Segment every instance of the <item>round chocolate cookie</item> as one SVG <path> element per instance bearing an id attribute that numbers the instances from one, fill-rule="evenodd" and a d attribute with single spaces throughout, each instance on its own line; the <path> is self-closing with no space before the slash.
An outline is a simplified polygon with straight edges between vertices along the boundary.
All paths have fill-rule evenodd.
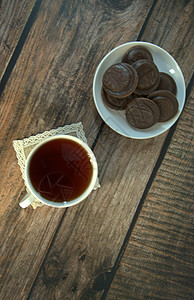
<path id="1" fill-rule="evenodd" d="M 135 62 L 141 59 L 146 59 L 152 61 L 153 61 L 153 58 L 151 53 L 146 47 L 142 46 L 135 46 L 131 48 L 123 55 L 122 62 L 124 62 L 132 65 Z"/>
<path id="2" fill-rule="evenodd" d="M 173 104 L 169 98 L 163 97 L 155 97 L 153 100 L 157 105 L 160 111 L 160 117 L 158 121 L 160 122 L 164 122 L 170 120 L 174 115 L 174 109 Z"/>
<path id="3" fill-rule="evenodd" d="M 101 93 L 102 99 L 105 104 L 106 105 L 111 108 L 117 110 L 118 110 L 118 107 L 114 105 L 107 99 L 107 95 L 103 88 L 102 87 Z"/>
<path id="4" fill-rule="evenodd" d="M 103 88 L 108 95 L 119 98 L 123 98 L 128 96 L 133 93 L 137 86 L 138 80 L 138 78 L 136 70 L 131 66 L 127 64 L 123 63 L 119 63 L 111 66 L 106 70 L 103 76 L 102 82 Z"/>
<path id="5" fill-rule="evenodd" d="M 107 94 L 106 93 L 102 87 L 101 94 L 102 98 L 105 104 L 109 107 L 116 110 L 125 110 L 126 107 L 130 100 L 131 101 L 133 98 L 133 96 L 131 95 L 125 98 L 115 98 L 111 96 L 110 96 Z"/>
<path id="6" fill-rule="evenodd" d="M 136 89 L 134 92 L 135 94 L 140 95 L 146 96 L 147 95 L 153 91 L 156 90 L 159 84 L 160 79 L 159 72 L 155 64 L 152 62 L 148 60 L 142 59 L 144 60 L 139 60 L 134 63 L 133 66 L 137 72 L 138 76 L 138 84 Z"/>
<path id="7" fill-rule="evenodd" d="M 162 122 L 166 121 L 170 119 L 175 116 L 178 110 L 178 103 L 177 99 L 175 95 L 169 91 L 165 90 L 158 90 L 153 92 L 148 95 L 148 98 L 153 100 L 158 106 L 159 107 L 161 116 L 159 121 Z"/>
<path id="8" fill-rule="evenodd" d="M 107 94 L 106 95 L 106 96 L 109 102 L 118 107 L 118 108 L 125 109 L 127 104 L 134 98 L 134 94 L 130 94 L 130 95 L 124 98 L 119 98 L 113 97 Z"/>
<path id="9" fill-rule="evenodd" d="M 171 92 L 175 95 L 176 95 L 177 91 L 177 89 L 176 84 L 174 80 L 169 74 L 162 72 L 160 72 L 160 80 L 159 85 L 157 89 L 160 90 L 167 90 Z"/>
<path id="10" fill-rule="evenodd" d="M 158 122 L 160 116 L 160 112 L 158 107 L 152 100 L 145 98 L 135 98 L 127 105 L 126 110 L 126 118 L 130 125 L 131 125 L 136 128 L 140 129 L 144 129 L 148 128 L 152 126 L 157 122 Z"/>

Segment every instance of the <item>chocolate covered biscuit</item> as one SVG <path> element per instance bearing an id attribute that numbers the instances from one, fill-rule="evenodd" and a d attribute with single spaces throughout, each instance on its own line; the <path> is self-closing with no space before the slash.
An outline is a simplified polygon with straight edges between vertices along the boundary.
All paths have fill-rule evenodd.
<path id="1" fill-rule="evenodd" d="M 103 88 L 108 95 L 119 98 L 123 98 L 128 96 L 133 93 L 137 86 L 138 80 L 138 78 L 136 70 L 131 66 L 124 63 L 119 63 L 111 66 L 106 70 L 103 76 L 102 82 L 103 84 Z"/>
<path id="2" fill-rule="evenodd" d="M 160 79 L 159 72 L 155 64 L 152 62 L 148 60 L 142 59 L 144 60 L 139 60 L 134 63 L 133 66 L 137 72 L 138 76 L 138 84 L 134 93 L 141 96 L 141 95 L 145 96 L 149 94 L 151 92 L 157 89 Z"/>
<path id="3" fill-rule="evenodd" d="M 117 110 L 125 110 L 126 118 L 129 124 L 134 127 L 140 129 L 146 129 L 158 122 L 164 122 L 169 120 L 175 116 L 178 110 L 178 101 L 175 95 L 177 90 L 176 84 L 173 78 L 169 74 L 162 72 L 159 73 L 158 67 L 154 64 L 152 55 L 149 54 L 149 50 L 144 47 L 137 46 L 130 49 L 125 54 L 122 59 L 122 63 L 115 64 L 108 68 L 104 74 L 102 82 L 102 98 L 105 104 L 111 108 Z M 133 62 L 133 66 L 128 64 Z"/>
<path id="4" fill-rule="evenodd" d="M 169 91 L 165 90 L 157 90 L 148 95 L 148 98 L 153 100 L 158 106 L 160 110 L 160 117 L 159 121 L 162 122 L 167 121 L 175 116 L 178 110 L 178 102 L 176 96 Z"/>
<path id="5" fill-rule="evenodd" d="M 142 46 L 134 46 L 127 51 L 122 58 L 122 62 L 124 62 L 132 65 L 135 62 L 141 59 L 146 59 L 152 61 L 153 61 L 153 58 L 151 53 L 146 47 Z"/>
<path id="6" fill-rule="evenodd" d="M 124 98 L 121 98 L 113 97 L 107 94 L 108 95 L 106 95 L 110 103 L 112 103 L 114 105 L 122 108 L 125 109 L 127 104 L 134 98 L 134 94 L 130 94 L 130 95 Z"/>
<path id="7" fill-rule="evenodd" d="M 140 129 L 144 129 L 148 128 L 152 126 L 157 122 L 158 122 L 160 116 L 160 112 L 158 107 L 152 100 L 145 98 L 135 98 L 127 105 L 126 110 L 126 118 L 130 125 L 131 125 L 136 128 Z"/>
<path id="8" fill-rule="evenodd" d="M 167 90 L 171 92 L 175 95 L 176 95 L 177 89 L 176 84 L 174 80 L 169 74 L 162 72 L 160 72 L 160 80 L 159 85 L 157 89 L 160 90 Z"/>
<path id="9" fill-rule="evenodd" d="M 125 110 L 125 109 L 127 105 L 133 98 L 133 96 L 131 95 L 127 97 L 123 98 L 116 98 L 111 96 L 107 94 L 106 93 L 102 87 L 101 96 L 102 94 L 102 98 L 105 104 L 109 107 L 116 110 Z"/>

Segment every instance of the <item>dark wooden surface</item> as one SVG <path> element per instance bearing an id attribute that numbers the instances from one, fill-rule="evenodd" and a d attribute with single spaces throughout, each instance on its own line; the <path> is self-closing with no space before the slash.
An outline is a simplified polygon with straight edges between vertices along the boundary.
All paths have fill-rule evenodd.
<path id="1" fill-rule="evenodd" d="M 20 40 L 23 31 L 26 24 L 30 18 L 29 17 L 35 3 L 35 0 L 30 0 L 26 1 L 22 0 L 14 0 L 16 1 L 8 0 L 1 0 L 0 3 L 0 54 L 1 52 L 0 59 L 0 79 L 1 79 L 15 50 Z"/>
<path id="2" fill-rule="evenodd" d="M 193 253 L 193 148 L 193 97 L 192 82 L 194 46 L 193 39 L 193 1 L 115 1 L 111 0 L 71 1 L 53 0 L 21 1 L 0 1 L 0 114 L 1 118 L 0 129 L 0 261 L 0 299 L 41 299 L 122 299 L 190 299 L 194 298 L 193 279 L 194 268 Z M 169 131 L 155 138 L 146 140 L 133 140 L 120 136 L 105 125 L 96 110 L 92 97 L 92 81 L 98 62 L 113 48 L 125 42 L 142 40 L 154 43 L 164 48 L 177 60 L 184 74 L 187 90 L 187 100 L 183 112 L 176 125 Z M 46 207 L 21 209 L 17 204 L 25 193 L 25 189 L 12 144 L 13 139 L 21 139 L 50 129 L 81 121 L 87 138 L 98 160 L 101 188 L 90 195 L 87 200 L 66 210 Z"/>
<path id="3" fill-rule="evenodd" d="M 131 235 L 125 252 L 120 262 L 120 264 L 110 289 L 107 299 L 145 299 L 193 299 L 193 273 L 194 269 L 193 262 L 193 187 L 194 178 L 193 165 L 193 135 L 190 129 L 193 125 L 192 120 L 194 110 L 193 93 L 187 101 L 187 105 L 180 121 L 177 126 L 176 131 L 155 179 L 144 202 L 141 212 Z"/>

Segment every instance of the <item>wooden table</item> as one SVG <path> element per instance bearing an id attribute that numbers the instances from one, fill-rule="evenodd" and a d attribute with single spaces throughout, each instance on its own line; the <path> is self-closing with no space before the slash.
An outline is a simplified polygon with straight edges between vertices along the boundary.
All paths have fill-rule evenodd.
<path id="1" fill-rule="evenodd" d="M 0 300 L 22 299 L 37 300 L 109 299 L 194 299 L 193 278 L 194 271 L 193 246 L 193 133 L 193 79 L 192 75 L 194 50 L 193 9 L 193 1 L 172 1 L 154 0 L 141 1 L 91 0 L 87 1 L 49 0 L 0 0 L 0 79 L 0 113 L 1 117 L 0 128 L 0 189 L 1 193 L 0 216 Z M 162 47 L 174 57 L 180 66 L 185 78 L 187 93 L 186 104 L 179 120 L 170 130 L 155 138 L 144 140 L 135 140 L 121 136 L 112 130 L 103 122 L 94 105 L 92 94 L 92 82 L 95 71 L 102 58 L 113 48 L 123 43 L 138 40 L 147 41 Z M 82 122 L 89 146 L 94 150 L 98 163 L 101 188 L 95 191 L 83 202 L 76 206 L 66 209 L 59 209 L 47 207 L 21 209 L 18 204 L 26 192 L 25 187 L 12 143 L 14 139 L 21 139 L 51 129 L 77 122 Z"/>

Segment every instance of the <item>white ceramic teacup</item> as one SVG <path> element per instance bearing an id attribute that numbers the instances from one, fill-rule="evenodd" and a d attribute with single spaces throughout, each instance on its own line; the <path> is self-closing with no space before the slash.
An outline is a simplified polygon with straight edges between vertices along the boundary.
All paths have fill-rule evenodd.
<path id="1" fill-rule="evenodd" d="M 90 194 L 94 187 L 96 182 L 98 173 L 98 169 L 96 159 L 91 149 L 84 142 L 77 138 L 73 136 L 65 135 L 58 135 L 47 138 L 43 141 L 34 147 L 28 156 L 25 167 L 25 179 L 26 183 L 29 193 L 23 198 L 19 204 L 23 208 L 28 206 L 36 199 L 46 205 L 53 207 L 61 208 L 68 207 L 72 206 L 84 200 Z M 84 151 L 86 155 L 89 159 L 86 160 L 89 161 L 91 174 L 88 185 L 83 191 L 83 192 L 76 197 L 67 201 L 59 202 L 47 198 L 42 196 L 37 190 L 34 186 L 32 182 L 33 181 L 30 176 L 30 168 L 32 169 L 34 158 L 43 148 L 47 147 L 49 142 L 53 141 L 52 144 L 58 140 L 64 140 L 64 143 L 72 143 L 77 146 Z M 79 169 L 83 167 L 76 168 L 76 164 L 78 163 L 78 159 L 76 157 L 76 152 L 72 161 L 70 161 L 72 169 L 74 167 L 76 172 L 84 172 Z M 55 156 L 51 153 L 50 157 L 51 161 Z M 70 176 L 68 173 L 63 176 Z M 63 188 L 65 187 L 61 185 Z"/>

